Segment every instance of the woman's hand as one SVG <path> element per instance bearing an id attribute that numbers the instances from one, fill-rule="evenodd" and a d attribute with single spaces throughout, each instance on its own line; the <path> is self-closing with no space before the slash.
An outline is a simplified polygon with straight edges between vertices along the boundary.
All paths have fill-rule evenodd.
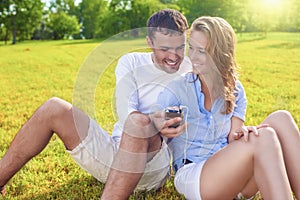
<path id="1" fill-rule="evenodd" d="M 270 125 L 266 124 L 259 124 L 261 125 L 253 126 L 243 126 L 236 130 L 235 131 L 233 134 L 234 141 L 235 140 L 237 140 L 241 138 L 242 137 L 244 137 L 244 140 L 247 141 L 248 141 L 249 137 L 250 132 L 251 133 L 255 135 L 255 136 L 259 136 L 259 134 L 258 129 L 267 127 Z"/>

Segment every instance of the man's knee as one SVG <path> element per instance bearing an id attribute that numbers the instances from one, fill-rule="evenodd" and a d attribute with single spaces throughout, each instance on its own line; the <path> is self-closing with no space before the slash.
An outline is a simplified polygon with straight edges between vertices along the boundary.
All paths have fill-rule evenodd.
<path id="1" fill-rule="evenodd" d="M 71 104 L 57 97 L 53 97 L 49 99 L 38 109 L 39 115 L 41 115 L 48 120 L 53 122 L 54 121 L 57 119 L 61 118 L 62 116 L 66 114 L 66 112 L 70 111 L 70 110 L 72 106 Z"/>
<path id="2" fill-rule="evenodd" d="M 157 134 L 157 131 L 154 126 L 149 116 L 145 114 L 136 112 L 132 113 L 131 113 L 126 120 L 123 132 L 133 137 L 144 138 L 149 138 Z"/>
<path id="3" fill-rule="evenodd" d="M 137 112 L 134 112 L 130 114 L 127 120 L 130 120 L 130 123 L 132 123 L 136 125 L 136 126 L 143 127 L 148 126 L 151 122 L 151 120 L 149 116 L 145 114 Z"/>

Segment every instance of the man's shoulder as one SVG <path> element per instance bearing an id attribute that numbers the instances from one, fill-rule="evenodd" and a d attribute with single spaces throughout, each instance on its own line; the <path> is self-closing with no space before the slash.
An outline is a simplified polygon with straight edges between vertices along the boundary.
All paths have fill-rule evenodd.
<path id="1" fill-rule="evenodd" d="M 131 52 L 124 55 L 119 59 L 116 69 L 116 73 L 127 73 L 129 69 L 130 70 L 135 70 L 143 66 L 147 66 L 151 64 L 151 53 L 147 52 Z"/>
<path id="2" fill-rule="evenodd" d="M 148 59 L 151 54 L 150 52 L 129 52 L 131 53 L 127 53 L 120 58 L 122 59 L 137 60 L 144 59 Z"/>

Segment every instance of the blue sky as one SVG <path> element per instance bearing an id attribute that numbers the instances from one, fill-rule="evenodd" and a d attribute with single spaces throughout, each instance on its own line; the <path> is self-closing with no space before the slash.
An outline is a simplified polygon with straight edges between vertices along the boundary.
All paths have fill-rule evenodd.
<path id="1" fill-rule="evenodd" d="M 49 5 L 49 2 L 52 0 L 40 0 L 45 3 L 47 4 L 45 5 Z M 77 5 L 82 1 L 80 0 L 73 0 L 75 1 L 75 5 Z"/>

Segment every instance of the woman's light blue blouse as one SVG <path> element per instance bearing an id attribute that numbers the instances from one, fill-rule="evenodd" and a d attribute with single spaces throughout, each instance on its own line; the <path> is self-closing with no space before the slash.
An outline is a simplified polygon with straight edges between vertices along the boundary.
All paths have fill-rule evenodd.
<path id="1" fill-rule="evenodd" d="M 204 95 L 201 91 L 201 83 L 198 78 L 196 81 L 196 75 L 189 73 L 185 75 L 185 76 L 173 81 L 162 91 L 158 97 L 158 105 L 164 108 L 171 106 L 183 106 L 184 120 L 188 122 L 189 125 L 187 131 L 183 134 L 175 138 L 169 140 L 169 145 L 173 153 L 173 166 L 176 172 L 183 164 L 183 160 L 187 159 L 195 163 L 200 162 L 207 159 L 217 151 L 228 144 L 227 137 L 229 133 L 231 125 L 231 117 L 234 116 L 239 118 L 245 121 L 246 107 L 247 103 L 245 91 L 241 83 L 237 80 L 235 94 L 236 97 L 234 111 L 228 114 L 224 114 L 224 99 L 219 98 L 214 101 L 210 111 L 206 110 L 204 106 Z"/>

